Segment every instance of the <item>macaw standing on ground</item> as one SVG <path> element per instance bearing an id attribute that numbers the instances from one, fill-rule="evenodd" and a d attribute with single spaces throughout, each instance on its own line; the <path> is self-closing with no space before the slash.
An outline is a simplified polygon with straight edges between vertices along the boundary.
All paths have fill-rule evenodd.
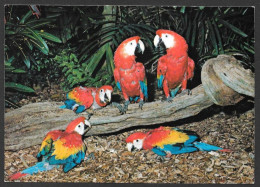
<path id="1" fill-rule="evenodd" d="M 162 126 L 158 128 L 150 131 L 146 133 L 141 132 L 137 132 L 129 136 L 126 140 L 128 150 L 131 151 L 134 149 L 140 150 L 143 149 L 147 150 L 151 150 L 155 153 L 160 156 L 164 156 L 169 157 L 173 154 L 177 154 L 188 153 L 198 151 L 215 151 L 230 152 L 230 150 L 211 145 L 201 142 L 199 137 L 194 131 L 181 130 L 177 128 L 167 127 Z"/>
<path id="2" fill-rule="evenodd" d="M 82 87 L 80 86 L 75 88 L 67 94 L 67 99 L 64 103 L 66 104 L 60 107 L 61 108 L 65 108 L 73 110 L 76 114 L 80 113 L 84 111 L 89 108 L 96 109 L 103 107 L 105 107 L 111 100 L 113 89 L 110 85 L 105 85 L 99 88 L 89 87 Z M 90 118 L 91 114 L 88 113 L 88 117 Z"/>
<path id="3" fill-rule="evenodd" d="M 172 31 L 168 30 L 157 30 L 156 35 L 154 39 L 154 44 L 156 48 L 162 42 L 166 48 L 167 54 L 159 58 L 158 62 L 157 71 L 158 88 L 163 88 L 167 101 L 171 102 L 175 96 L 180 90 L 184 93 L 188 92 L 189 95 L 191 91 L 187 89 L 187 80 L 192 79 L 194 75 L 194 71 L 195 65 L 194 61 L 189 57 L 187 52 L 188 46 L 184 38 L 178 34 Z"/>
<path id="4" fill-rule="evenodd" d="M 145 48 L 143 42 L 141 41 L 139 36 L 135 36 L 125 40 L 120 44 L 115 52 L 114 57 L 114 62 L 115 66 L 114 73 L 114 78 L 117 86 L 122 93 L 125 100 L 124 107 L 117 103 L 112 103 L 113 105 L 118 107 L 118 108 L 122 114 L 126 112 L 131 101 L 132 102 L 139 102 L 139 107 L 142 109 L 144 102 L 148 97 L 147 88 L 147 80 L 145 74 L 145 69 L 142 63 L 135 61 L 135 53 L 136 49 L 141 51 L 143 53 Z"/>
<path id="5" fill-rule="evenodd" d="M 50 131 L 45 137 L 41 145 L 39 153 L 37 154 L 37 158 L 42 161 L 35 164 L 35 165 L 15 174 L 12 175 L 8 178 L 11 180 L 16 180 L 23 176 L 35 174 L 39 172 L 46 171 L 50 170 L 56 167 L 57 169 L 61 165 L 63 166 L 63 170 L 65 173 L 69 171 L 84 160 L 85 155 L 86 147 L 82 139 L 82 135 L 91 127 L 90 123 L 87 121 L 85 117 L 79 117 L 69 123 L 65 131 L 57 130 Z"/>

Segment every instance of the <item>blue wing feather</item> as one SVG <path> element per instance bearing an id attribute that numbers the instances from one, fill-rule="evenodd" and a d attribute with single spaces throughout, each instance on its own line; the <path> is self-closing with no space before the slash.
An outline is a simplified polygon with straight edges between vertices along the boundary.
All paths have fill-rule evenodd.
<path id="1" fill-rule="evenodd" d="M 143 93 L 145 98 L 149 98 L 148 97 L 147 84 L 143 81 L 139 81 L 141 89 Z"/>
<path id="2" fill-rule="evenodd" d="M 162 88 L 164 76 L 162 75 L 161 74 L 158 80 L 157 78 L 158 82 L 158 88 L 161 89 Z"/>
<path id="3" fill-rule="evenodd" d="M 122 91 L 120 83 L 121 82 L 117 82 L 116 84 L 119 90 Z"/>

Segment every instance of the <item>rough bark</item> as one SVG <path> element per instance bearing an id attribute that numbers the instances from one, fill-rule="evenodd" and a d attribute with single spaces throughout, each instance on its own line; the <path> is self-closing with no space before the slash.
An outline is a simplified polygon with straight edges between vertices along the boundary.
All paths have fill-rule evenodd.
<path id="1" fill-rule="evenodd" d="M 199 112 L 215 103 L 223 106 L 228 105 L 235 104 L 244 97 L 239 94 L 254 96 L 254 77 L 252 73 L 245 72 L 243 68 L 241 68 L 239 63 L 229 63 L 233 57 L 227 56 L 224 58 L 231 58 L 223 60 L 222 56 L 206 62 L 202 70 L 202 84 L 192 90 L 192 95 L 178 95 L 174 98 L 172 103 L 159 101 L 144 103 L 143 110 L 139 109 L 138 104 L 130 104 L 126 114 L 120 116 L 118 109 L 113 107 L 108 106 L 102 109 L 94 111 L 94 115 L 89 119 L 92 126 L 91 130 L 86 133 L 86 136 L 111 133 L 134 126 L 160 124 L 167 122 L 172 122 L 198 114 Z M 5 114 L 5 150 L 16 150 L 40 144 L 47 132 L 56 129 L 65 129 L 68 123 L 78 116 L 87 116 L 85 112 L 77 116 L 73 111 L 65 109 L 59 109 L 63 102 L 42 102 L 38 103 L 29 104 Z M 218 62 L 222 63 L 221 68 L 217 67 Z M 240 77 L 243 77 L 244 83 L 240 83 Z M 222 82 L 222 75 L 226 76 Z M 229 87 L 223 82 L 228 82 Z M 231 71 L 230 68 L 235 70 L 237 71 Z"/>

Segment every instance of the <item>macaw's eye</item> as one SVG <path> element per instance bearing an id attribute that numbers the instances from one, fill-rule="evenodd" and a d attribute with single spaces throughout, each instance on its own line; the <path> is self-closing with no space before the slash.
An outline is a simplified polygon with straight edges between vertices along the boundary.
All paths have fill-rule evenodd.
<path id="1" fill-rule="evenodd" d="M 137 142 L 139 142 L 138 138 L 136 141 Z"/>
<path id="2" fill-rule="evenodd" d="M 131 45 L 133 45 L 132 41 L 130 44 Z"/>
<path id="3" fill-rule="evenodd" d="M 82 126 L 78 125 L 79 128 Z"/>
<path id="4" fill-rule="evenodd" d="M 101 93 L 102 92 L 105 90 L 101 89 Z"/>
<path id="5" fill-rule="evenodd" d="M 166 39 L 168 36 L 169 35 L 165 35 Z"/>

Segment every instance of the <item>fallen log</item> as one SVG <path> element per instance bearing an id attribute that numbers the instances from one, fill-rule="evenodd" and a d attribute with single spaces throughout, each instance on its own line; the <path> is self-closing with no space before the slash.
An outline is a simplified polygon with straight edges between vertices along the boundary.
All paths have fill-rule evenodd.
<path id="1" fill-rule="evenodd" d="M 159 101 L 144 103 L 143 110 L 139 109 L 138 104 L 131 104 L 126 114 L 120 116 L 118 109 L 113 107 L 108 106 L 102 109 L 94 111 L 94 114 L 90 120 L 92 127 L 86 134 L 86 136 L 111 133 L 134 126 L 160 124 L 170 122 L 196 115 L 205 108 L 207 108 L 215 103 L 224 106 L 234 104 L 244 98 L 240 93 L 227 86 L 217 74 L 214 69 L 215 65 L 220 61 L 229 61 L 226 59 L 234 58 L 230 56 L 222 55 L 220 57 L 207 61 L 202 69 L 202 84 L 192 90 L 192 95 L 177 95 L 171 103 Z M 35 145 L 40 144 L 42 140 L 48 131 L 58 129 L 64 129 L 70 121 L 74 119 L 78 116 L 87 116 L 86 112 L 76 116 L 76 114 L 70 110 L 64 109 L 59 109 L 59 106 L 63 104 L 62 102 L 40 102 L 26 105 L 18 109 L 16 109 L 5 114 L 5 150 L 18 150 Z M 249 81 L 247 88 L 248 91 L 241 94 L 251 96 L 254 91 L 254 79 L 253 74 L 247 74 L 245 77 L 250 76 L 247 80 Z M 244 71 L 242 68 L 241 71 L 230 71 L 225 73 L 229 74 L 236 73 L 240 73 Z M 242 66 L 238 63 L 233 63 L 233 66 Z M 239 85 L 237 82 L 233 84 Z M 232 77 L 239 77 L 234 75 Z"/>

